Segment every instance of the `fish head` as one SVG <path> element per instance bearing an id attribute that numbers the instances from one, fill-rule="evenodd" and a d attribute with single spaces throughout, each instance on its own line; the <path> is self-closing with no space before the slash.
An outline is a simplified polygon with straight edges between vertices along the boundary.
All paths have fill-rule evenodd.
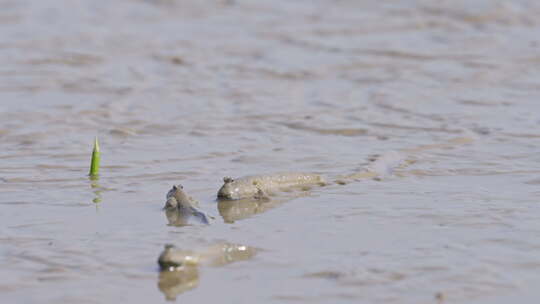
<path id="1" fill-rule="evenodd" d="M 239 198 L 238 193 L 239 190 L 234 180 L 235 179 L 233 179 L 229 177 L 225 177 L 223 186 L 219 189 L 217 197 L 221 199 L 226 199 L 230 200 L 237 199 Z"/>

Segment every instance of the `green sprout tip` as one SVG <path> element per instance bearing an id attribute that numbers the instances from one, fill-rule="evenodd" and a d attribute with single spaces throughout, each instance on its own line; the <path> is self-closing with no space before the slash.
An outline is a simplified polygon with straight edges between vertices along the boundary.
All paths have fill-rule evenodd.
<path id="1" fill-rule="evenodd" d="M 100 152 L 98 140 L 97 135 L 95 138 L 91 161 L 89 176 L 92 177 L 97 177 L 99 173 L 100 159 Z"/>

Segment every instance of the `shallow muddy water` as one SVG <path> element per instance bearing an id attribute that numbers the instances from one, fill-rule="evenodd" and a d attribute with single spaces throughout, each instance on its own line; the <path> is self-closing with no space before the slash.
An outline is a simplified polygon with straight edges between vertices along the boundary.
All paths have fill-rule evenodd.
<path id="1" fill-rule="evenodd" d="M 353 1 L 145 0 L 95 1 L 0 0 L 0 153 L 0 302 L 5 303 L 158 303 L 176 299 L 180 303 L 478 303 L 537 302 L 539 295 L 540 249 L 540 5 L 537 1 L 455 0 Z M 385 177 L 282 194 L 266 203 L 232 202 L 218 204 L 214 199 L 224 177 L 290 171 L 311 172 L 332 177 L 356 172 L 377 155 L 396 150 L 407 154 L 410 163 Z M 199 253 L 223 243 L 240 244 L 257 252 L 241 258 L 224 254 L 220 265 L 202 265 L 174 274 L 159 274 L 157 258 L 167 243 Z M 211 225 L 174 226 L 162 210 L 168 189 L 179 182 L 200 204 L 200 208 L 215 218 Z M 92 182 L 87 176 L 93 139 L 98 134 L 103 154 L 100 179 Z"/>

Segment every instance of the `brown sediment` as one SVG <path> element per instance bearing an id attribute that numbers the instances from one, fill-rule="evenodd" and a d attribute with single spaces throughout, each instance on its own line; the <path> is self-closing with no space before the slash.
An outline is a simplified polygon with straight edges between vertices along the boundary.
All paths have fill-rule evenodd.
<path id="1" fill-rule="evenodd" d="M 158 274 L 149 271 L 163 246 L 148 257 L 148 248 L 171 241 L 184 249 L 196 249 L 218 240 L 253 241 L 269 250 L 262 258 L 218 270 L 186 267 L 161 286 L 188 288 L 176 302 L 274 302 L 281 295 L 297 302 L 436 302 L 434 294 L 443 291 L 447 302 L 484 302 L 509 293 L 515 302 L 527 302 L 526 294 L 538 270 L 538 220 L 537 213 L 540 123 L 540 54 L 540 1 L 432 1 L 426 0 L 392 1 L 391 5 L 373 5 L 379 1 L 199 1 L 193 0 L 61 1 L 3 1 L 0 21 L 3 26 L 0 117 L 0 203 L 2 207 L 3 285 L 14 289 L 0 296 L 5 302 L 27 302 L 37 298 L 52 302 L 111 302 L 120 297 L 126 302 L 164 301 L 158 286 Z M 349 186 L 303 186 L 266 198 L 213 202 L 222 177 L 290 171 L 321 173 L 330 183 L 338 173 L 356 178 L 334 181 Z M 159 210 L 172 183 L 184 182 L 187 194 L 198 198 L 207 211 L 221 215 L 215 226 L 170 227 L 183 221 L 181 213 Z M 100 207 L 89 204 L 97 191 L 79 174 L 87 169 L 84 138 L 93 137 L 97 131 L 110 148 L 100 183 L 103 194 Z M 382 177 L 369 170 L 368 154 L 400 149 L 405 159 L 383 182 L 371 182 Z M 66 282 L 39 282 L 48 266 L 18 257 L 30 254 L 68 265 Z M 386 282 L 385 273 L 369 274 L 366 268 L 373 265 L 408 275 L 403 281 Z M 479 134 L 477 144 L 444 145 L 446 138 Z M 494 15 L 500 17 L 472 21 L 464 16 Z M 367 279 L 354 286 L 341 286 L 350 278 Z M 328 279 L 298 279 L 308 272 Z M 343 271 L 345 276 L 334 280 L 338 275 L 316 271 Z M 445 266 L 442 270 L 422 269 L 426 265 Z M 353 299 L 339 298 L 346 293 L 357 297 Z M 149 203 L 158 193 L 157 205 Z M 489 242 L 494 236 L 506 241 Z M 224 10 L 224 2 L 235 3 Z"/>
<path id="2" fill-rule="evenodd" d="M 404 149 L 400 151 L 406 152 L 413 153 L 421 152 L 426 150 L 439 149 L 450 149 L 460 145 L 468 144 L 474 142 L 474 138 L 470 137 L 458 137 L 451 139 L 443 143 L 433 144 L 427 145 L 423 145 L 408 149 Z"/>
<path id="3" fill-rule="evenodd" d="M 288 127 L 292 129 L 301 130 L 307 131 L 324 135 L 330 135 L 353 136 L 363 136 L 368 134 L 368 130 L 360 128 L 327 128 L 329 129 L 308 126 L 304 124 L 298 123 L 283 123 L 283 125 Z"/>
<path id="4" fill-rule="evenodd" d="M 462 130 L 456 129 L 441 128 L 431 127 L 411 126 L 399 125 L 391 123 L 382 123 L 372 122 L 374 123 L 369 123 L 369 125 L 386 128 L 396 129 L 411 130 L 423 131 L 430 132 L 438 132 L 445 133 L 458 134 L 463 132 Z"/>

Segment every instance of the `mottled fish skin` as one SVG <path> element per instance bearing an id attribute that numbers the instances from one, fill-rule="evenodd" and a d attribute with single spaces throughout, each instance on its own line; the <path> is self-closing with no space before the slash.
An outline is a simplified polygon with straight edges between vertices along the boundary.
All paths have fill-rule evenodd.
<path id="1" fill-rule="evenodd" d="M 293 173 L 280 173 L 268 175 L 260 175 L 248 176 L 236 179 L 228 177 L 224 177 L 224 184 L 219 190 L 217 195 L 218 199 L 227 200 L 234 200 L 266 197 L 267 194 L 280 190 L 293 187 L 316 185 L 325 185 L 326 183 L 323 177 L 317 174 L 307 173 Z M 364 169 L 355 173 L 339 177 L 333 182 L 339 184 L 345 184 L 350 181 L 366 178 L 374 178 L 383 177 L 392 173 L 392 170 L 404 162 L 405 158 L 402 154 L 394 151 L 390 151 L 381 155 L 372 163 Z"/>
<path id="2" fill-rule="evenodd" d="M 177 213 L 176 220 L 178 225 L 182 224 L 186 225 L 189 219 L 194 219 L 198 222 L 204 224 L 208 224 L 210 223 L 206 214 L 198 210 L 195 206 L 198 206 L 198 202 L 193 199 L 186 194 L 183 190 L 183 185 L 175 185 L 168 193 L 166 197 L 167 199 L 164 209 L 167 212 L 168 218 L 171 217 L 172 213 Z"/>
<path id="3" fill-rule="evenodd" d="M 199 256 L 192 251 L 181 251 L 176 249 L 174 245 L 166 244 L 164 251 L 160 255 L 158 259 L 158 263 L 162 271 L 163 270 L 172 270 L 175 268 L 183 266 L 196 266 L 199 262 Z"/>
<path id="4" fill-rule="evenodd" d="M 224 184 L 219 190 L 217 196 L 221 199 L 226 199 L 233 200 L 247 198 L 258 198 L 263 197 L 268 193 L 287 188 L 300 186 L 319 185 L 324 185 L 325 181 L 321 175 L 309 173 L 293 173 L 280 173 L 268 175 L 260 175 L 248 176 L 237 179 L 233 179 L 228 177 L 224 177 Z"/>
<path id="5" fill-rule="evenodd" d="M 158 259 L 158 263 L 162 271 L 172 271 L 176 270 L 180 267 L 196 267 L 202 265 L 212 266 L 216 267 L 226 265 L 238 261 L 246 260 L 252 258 L 258 251 L 256 248 L 239 244 L 227 243 L 219 243 L 212 246 L 208 247 L 201 251 L 184 250 L 176 248 L 175 245 L 167 244 Z"/>

